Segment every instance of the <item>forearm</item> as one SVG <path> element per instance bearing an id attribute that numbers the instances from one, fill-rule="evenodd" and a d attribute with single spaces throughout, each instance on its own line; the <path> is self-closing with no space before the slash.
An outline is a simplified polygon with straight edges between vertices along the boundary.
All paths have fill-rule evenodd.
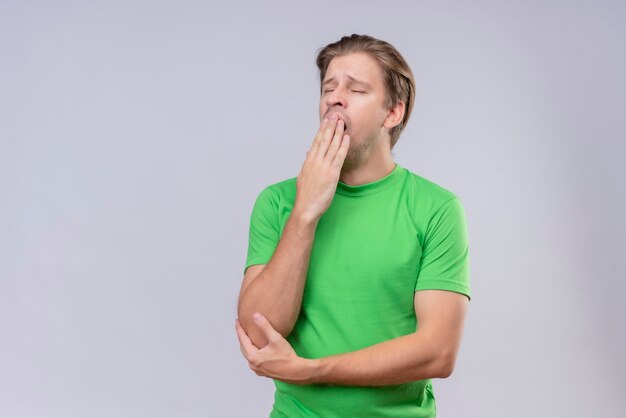
<path id="1" fill-rule="evenodd" d="M 449 377 L 454 362 L 452 351 L 445 350 L 423 334 L 417 332 L 371 346 L 357 351 L 312 360 L 308 360 L 313 376 L 310 382 L 337 385 L 362 386 L 378 386 L 391 385 L 432 378 Z"/>
<path id="2" fill-rule="evenodd" d="M 252 317 L 255 311 L 261 313 L 269 319 L 277 331 L 286 337 L 291 331 L 299 315 L 313 241 L 318 220 L 309 218 L 293 211 L 286 224 L 282 235 L 271 259 L 259 275 L 240 293 L 238 308 L 238 316 L 241 324 L 252 340 L 259 348 L 267 344 L 267 339 L 254 324 Z"/>

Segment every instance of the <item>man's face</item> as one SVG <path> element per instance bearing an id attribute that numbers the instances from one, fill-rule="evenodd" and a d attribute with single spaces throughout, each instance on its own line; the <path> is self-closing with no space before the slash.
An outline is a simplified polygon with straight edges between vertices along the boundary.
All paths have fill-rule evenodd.
<path id="1" fill-rule="evenodd" d="M 384 131 L 383 124 L 388 113 L 384 107 L 385 91 L 382 72 L 377 62 L 367 54 L 359 52 L 333 58 L 328 67 L 322 85 L 319 109 L 320 120 L 327 116 L 336 113 L 346 126 L 345 133 L 350 136 L 350 147 L 344 163 L 344 169 L 358 167 L 367 157 L 373 146 L 380 145 Z"/>

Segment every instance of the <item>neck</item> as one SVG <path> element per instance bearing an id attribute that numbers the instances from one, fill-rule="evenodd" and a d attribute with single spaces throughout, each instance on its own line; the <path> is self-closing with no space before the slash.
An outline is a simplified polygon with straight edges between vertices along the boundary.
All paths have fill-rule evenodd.
<path id="1" fill-rule="evenodd" d="M 392 156 L 388 141 L 381 141 L 378 147 L 372 149 L 365 160 L 357 167 L 352 168 L 348 171 L 342 169 L 339 180 L 343 183 L 352 186 L 356 186 L 376 181 L 388 175 L 395 167 L 395 163 Z"/>

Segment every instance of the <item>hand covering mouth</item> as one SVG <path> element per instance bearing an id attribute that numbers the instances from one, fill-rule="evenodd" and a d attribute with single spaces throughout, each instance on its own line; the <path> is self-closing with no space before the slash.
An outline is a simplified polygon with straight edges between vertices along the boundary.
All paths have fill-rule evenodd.
<path id="1" fill-rule="evenodd" d="M 349 126 L 347 122 L 343 116 L 338 115 L 339 120 L 342 120 L 344 125 L 344 134 L 347 131 Z"/>
<path id="2" fill-rule="evenodd" d="M 349 126 L 349 124 L 347 121 L 346 117 L 340 113 L 335 111 L 330 111 L 326 113 L 326 117 L 330 117 L 333 113 L 337 115 L 338 119 L 343 121 L 344 125 L 344 133 L 348 130 Z"/>

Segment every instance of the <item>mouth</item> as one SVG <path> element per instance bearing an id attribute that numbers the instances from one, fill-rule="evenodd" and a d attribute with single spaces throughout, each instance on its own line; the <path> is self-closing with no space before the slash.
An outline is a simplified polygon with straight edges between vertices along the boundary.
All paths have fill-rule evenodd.
<path id="1" fill-rule="evenodd" d="M 345 118 L 341 113 L 331 111 L 327 113 L 327 117 L 329 117 L 333 113 L 337 115 L 338 119 L 342 121 L 344 125 L 344 133 L 346 133 L 349 129 L 350 126 Z"/>

